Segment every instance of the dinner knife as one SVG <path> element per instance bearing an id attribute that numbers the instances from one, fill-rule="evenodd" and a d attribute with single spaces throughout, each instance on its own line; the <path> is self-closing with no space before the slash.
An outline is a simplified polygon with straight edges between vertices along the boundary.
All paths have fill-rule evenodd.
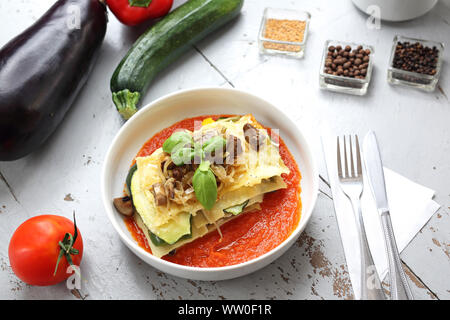
<path id="1" fill-rule="evenodd" d="M 363 147 L 364 160 L 370 187 L 372 191 L 381 221 L 385 242 L 388 259 L 389 268 L 390 286 L 391 300 L 413 300 L 413 296 L 403 269 L 395 239 L 389 209 L 386 191 L 384 173 L 381 157 L 375 133 L 371 131 L 366 136 L 364 140 Z"/>

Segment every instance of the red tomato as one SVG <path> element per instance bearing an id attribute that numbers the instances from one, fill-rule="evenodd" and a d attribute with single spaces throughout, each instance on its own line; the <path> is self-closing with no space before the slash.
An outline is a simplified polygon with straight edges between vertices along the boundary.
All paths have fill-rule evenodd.
<path id="1" fill-rule="evenodd" d="M 47 286 L 56 284 L 63 281 L 68 278 L 71 274 L 66 272 L 69 264 L 65 256 L 61 257 L 56 274 L 54 275 L 56 265 L 61 248 L 58 243 L 63 240 L 67 232 L 74 236 L 74 223 L 70 220 L 64 217 L 53 215 L 42 215 L 31 218 L 18 227 L 10 240 L 9 249 L 9 258 L 11 266 L 14 272 L 21 280 L 30 285 Z M 83 243 L 81 235 L 78 230 L 78 235 L 72 247 L 80 253 L 71 255 L 72 260 L 74 265 L 79 266 L 82 258 L 83 250 Z"/>

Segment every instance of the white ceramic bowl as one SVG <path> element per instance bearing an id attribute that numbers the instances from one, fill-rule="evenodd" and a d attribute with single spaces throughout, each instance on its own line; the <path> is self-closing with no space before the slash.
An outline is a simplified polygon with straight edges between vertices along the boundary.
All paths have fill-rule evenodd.
<path id="1" fill-rule="evenodd" d="M 409 20 L 414 19 L 423 15 L 431 10 L 436 4 L 439 0 L 353 0 L 353 3 L 362 11 L 367 13 L 367 9 L 372 6 L 376 6 L 379 8 L 382 20 L 389 21 L 397 22 Z"/>
<path id="2" fill-rule="evenodd" d="M 129 120 L 125 124 L 120 130 L 113 141 L 107 153 L 103 168 L 101 184 L 103 201 L 108 216 L 123 242 L 139 257 L 147 263 L 164 272 L 181 277 L 198 280 L 221 280 L 233 278 L 245 275 L 255 271 L 267 265 L 283 254 L 296 240 L 307 224 L 311 216 L 318 192 L 318 174 L 312 152 L 306 140 L 293 122 L 280 110 L 264 100 L 248 93 L 232 89 L 214 88 L 202 88 L 177 92 L 163 97 L 144 107 Z M 122 194 L 124 182 L 131 162 L 144 143 L 155 134 L 165 128 L 183 119 L 206 114 L 245 114 L 250 112 L 263 124 L 272 128 L 278 128 L 281 136 L 296 160 L 302 175 L 301 186 L 302 212 L 299 224 L 293 233 L 280 245 L 266 254 L 247 262 L 231 266 L 215 268 L 201 268 L 178 265 L 155 257 L 138 246 L 127 229 L 122 217 L 113 206 L 112 199 Z"/>

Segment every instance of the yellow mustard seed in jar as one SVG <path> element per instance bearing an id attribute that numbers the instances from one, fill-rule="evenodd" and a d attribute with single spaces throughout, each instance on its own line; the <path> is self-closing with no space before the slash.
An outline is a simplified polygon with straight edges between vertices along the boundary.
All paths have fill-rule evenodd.
<path id="1" fill-rule="evenodd" d="M 302 42 L 304 38 L 305 31 L 306 25 L 306 21 L 290 20 L 269 19 L 266 21 L 264 37 L 268 39 L 280 41 L 293 42 Z M 301 47 L 298 45 L 282 44 L 267 42 L 267 41 L 262 43 L 265 49 L 269 49 L 282 51 L 297 52 L 301 50 Z"/>

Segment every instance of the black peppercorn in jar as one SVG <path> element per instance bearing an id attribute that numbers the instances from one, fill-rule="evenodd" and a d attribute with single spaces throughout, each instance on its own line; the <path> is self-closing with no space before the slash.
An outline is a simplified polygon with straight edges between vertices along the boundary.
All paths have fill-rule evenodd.
<path id="1" fill-rule="evenodd" d="M 397 84 L 415 87 L 427 91 L 434 91 L 439 78 L 444 48 L 442 43 L 399 36 L 394 37 L 388 73 L 388 82 L 392 84 Z"/>

